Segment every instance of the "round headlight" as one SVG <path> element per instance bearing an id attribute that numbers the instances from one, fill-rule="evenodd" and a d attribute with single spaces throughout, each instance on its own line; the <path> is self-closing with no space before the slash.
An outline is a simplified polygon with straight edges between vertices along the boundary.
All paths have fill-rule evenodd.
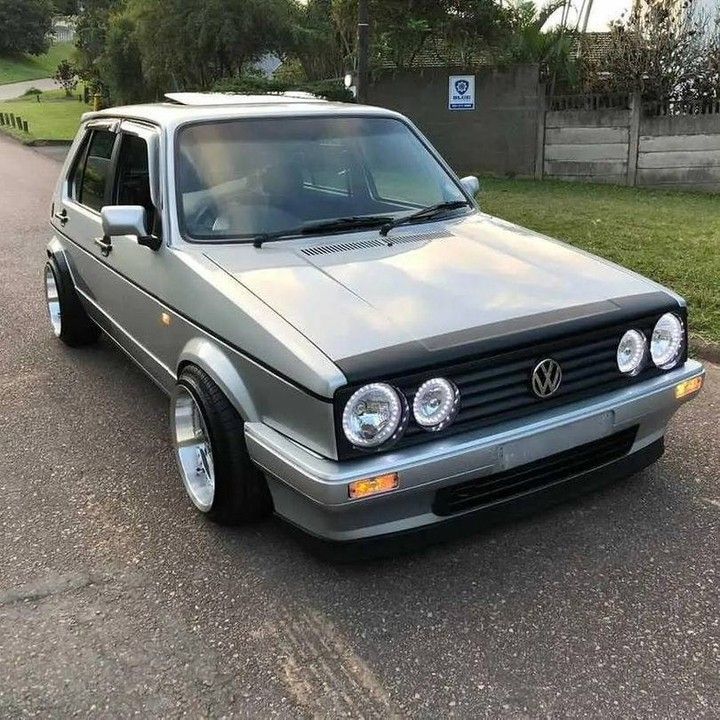
<path id="1" fill-rule="evenodd" d="M 415 395 L 413 403 L 413 414 L 416 421 L 420 426 L 429 431 L 436 432 L 442 430 L 452 423 L 458 411 L 460 395 L 458 390 L 454 384 L 443 378 L 434 378 L 422 384 Z"/>
<path id="2" fill-rule="evenodd" d="M 642 370 L 645 365 L 647 352 L 647 341 L 645 336 L 642 332 L 633 329 L 626 332 L 621 339 L 617 351 L 617 365 L 621 373 L 632 376 L 636 375 Z"/>
<path id="3" fill-rule="evenodd" d="M 406 402 L 392 386 L 382 383 L 374 383 L 362 387 L 351 396 L 344 409 L 342 421 L 345 436 L 355 446 L 363 448 L 377 447 L 399 436 L 407 423 Z"/>
<path id="4" fill-rule="evenodd" d="M 677 316 L 671 313 L 667 313 L 658 320 L 653 331 L 650 345 L 652 360 L 658 368 L 666 370 L 676 366 L 682 354 L 684 347 L 684 330 L 682 322 Z"/>

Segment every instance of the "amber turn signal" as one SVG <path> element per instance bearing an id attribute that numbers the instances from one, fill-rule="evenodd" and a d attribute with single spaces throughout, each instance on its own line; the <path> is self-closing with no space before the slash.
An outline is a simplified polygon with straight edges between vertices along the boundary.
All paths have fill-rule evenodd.
<path id="1" fill-rule="evenodd" d="M 371 478 L 363 479 L 351 482 L 348 487 L 349 495 L 350 499 L 358 499 L 391 491 L 397 489 L 399 480 L 397 473 L 390 473 Z"/>
<path id="2" fill-rule="evenodd" d="M 675 389 L 675 393 L 676 399 L 681 399 L 689 395 L 691 395 L 699 391 L 703 386 L 703 376 L 698 376 L 696 377 L 678 384 Z"/>

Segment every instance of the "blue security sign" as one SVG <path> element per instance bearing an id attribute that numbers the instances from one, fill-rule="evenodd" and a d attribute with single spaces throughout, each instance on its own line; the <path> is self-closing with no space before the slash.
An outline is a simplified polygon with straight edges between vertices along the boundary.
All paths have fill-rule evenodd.
<path id="1" fill-rule="evenodd" d="M 450 76 L 449 81 L 449 102 L 448 106 L 450 110 L 475 110 L 475 75 L 468 75 L 466 76 Z"/>

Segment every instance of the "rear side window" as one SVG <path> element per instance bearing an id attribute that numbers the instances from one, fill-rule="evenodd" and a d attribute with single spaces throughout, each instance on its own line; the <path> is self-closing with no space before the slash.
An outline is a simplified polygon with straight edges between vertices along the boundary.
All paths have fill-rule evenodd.
<path id="1" fill-rule="evenodd" d="M 339 144 L 327 143 L 322 143 L 311 153 L 304 157 L 304 186 L 309 189 L 320 190 L 350 196 L 351 192 L 350 181 L 352 164 L 353 160 L 346 148 Z"/>
<path id="2" fill-rule="evenodd" d="M 116 135 L 108 130 L 94 130 L 90 139 L 85 160 L 79 163 L 72 181 L 75 199 L 82 204 L 99 212 L 106 203 L 106 196 L 111 180 L 111 174 L 112 156 Z"/>

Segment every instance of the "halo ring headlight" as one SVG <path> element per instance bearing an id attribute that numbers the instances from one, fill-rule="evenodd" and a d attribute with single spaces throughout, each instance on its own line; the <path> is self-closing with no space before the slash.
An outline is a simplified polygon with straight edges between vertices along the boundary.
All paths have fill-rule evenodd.
<path id="1" fill-rule="evenodd" d="M 647 340 L 644 334 L 638 330 L 631 329 L 624 334 L 619 342 L 616 356 L 618 369 L 625 375 L 634 376 L 640 373 L 646 365 L 648 345 Z"/>
<path id="2" fill-rule="evenodd" d="M 398 439 L 407 425 L 408 420 L 407 403 L 403 395 L 390 385 L 383 383 L 372 383 L 359 388 L 347 402 L 343 411 L 342 424 L 345 436 L 353 446 L 364 449 L 375 448 Z"/>
<path id="3" fill-rule="evenodd" d="M 659 319 L 654 328 L 650 344 L 651 357 L 655 365 L 660 369 L 667 370 L 674 368 L 678 363 L 684 350 L 685 342 L 685 333 L 683 324 L 681 319 L 673 313 L 666 313 Z"/>
<path id="4" fill-rule="evenodd" d="M 413 414 L 416 421 L 423 429 L 432 432 L 437 432 L 449 426 L 455 418 L 459 409 L 460 393 L 456 386 L 447 379 L 439 377 L 424 382 L 418 389 L 413 400 Z"/>

